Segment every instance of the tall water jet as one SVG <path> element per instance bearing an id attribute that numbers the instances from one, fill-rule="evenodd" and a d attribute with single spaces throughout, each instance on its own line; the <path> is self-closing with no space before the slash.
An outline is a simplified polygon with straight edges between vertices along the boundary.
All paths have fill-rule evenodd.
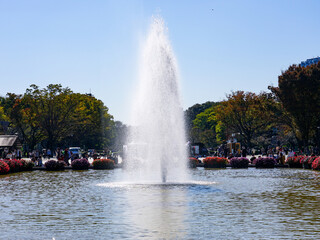
<path id="1" fill-rule="evenodd" d="M 162 18 L 158 17 L 153 17 L 150 28 L 142 53 L 140 65 L 140 74 L 138 86 L 133 102 L 132 120 L 133 126 L 130 132 L 127 145 L 126 164 L 132 175 L 135 181 L 148 182 L 181 182 L 186 181 L 187 160 L 184 119 L 179 94 L 179 80 L 176 60 L 170 45 L 168 38 L 167 29 Z"/>

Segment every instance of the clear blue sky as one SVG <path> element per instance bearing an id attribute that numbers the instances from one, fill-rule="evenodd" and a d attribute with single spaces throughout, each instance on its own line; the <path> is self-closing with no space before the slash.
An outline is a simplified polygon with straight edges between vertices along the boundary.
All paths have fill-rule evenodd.
<path id="1" fill-rule="evenodd" d="M 268 85 L 277 85 L 278 75 L 290 65 L 320 55 L 320 0 L 267 0 L 263 1 L 249 0 L 234 1 L 216 0 L 209 1 L 203 0 L 112 0 L 91 1 L 71 0 L 0 0 L 0 95 L 4 97 L 8 91 L 22 95 L 31 83 L 43 88 L 52 83 L 61 83 L 63 87 L 70 87 L 74 92 L 85 93 L 90 92 L 97 98 L 103 101 L 115 119 L 128 123 L 130 103 L 130 98 L 137 79 L 137 69 L 140 44 L 148 29 L 153 14 L 161 14 L 169 30 L 169 37 L 178 62 L 181 77 L 183 109 L 198 103 L 223 100 L 232 90 L 240 90 L 257 92 L 267 91 Z"/>

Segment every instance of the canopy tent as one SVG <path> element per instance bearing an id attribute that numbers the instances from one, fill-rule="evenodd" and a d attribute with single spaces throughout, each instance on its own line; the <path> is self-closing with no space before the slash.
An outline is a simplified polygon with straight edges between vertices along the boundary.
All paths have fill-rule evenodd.
<path id="1" fill-rule="evenodd" d="M 22 146 L 18 138 L 18 136 L 14 135 L 0 135 L 0 147 L 11 147 L 20 148 Z"/>

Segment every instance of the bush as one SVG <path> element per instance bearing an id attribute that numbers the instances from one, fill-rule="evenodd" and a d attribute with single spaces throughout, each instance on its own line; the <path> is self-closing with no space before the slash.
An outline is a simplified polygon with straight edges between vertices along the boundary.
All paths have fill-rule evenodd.
<path id="1" fill-rule="evenodd" d="M 83 158 L 84 159 L 76 159 L 72 161 L 71 165 L 73 170 L 88 170 L 88 169 L 90 165 L 89 161 L 87 159 Z"/>
<path id="2" fill-rule="evenodd" d="M 226 164 L 228 163 L 228 159 L 221 157 L 207 157 L 203 160 L 204 166 L 204 168 L 226 168 Z"/>
<path id="3" fill-rule="evenodd" d="M 46 162 L 45 165 L 46 170 L 51 171 L 61 171 L 65 169 L 66 163 L 63 161 L 50 160 Z"/>
<path id="4" fill-rule="evenodd" d="M 301 161 L 304 157 L 305 156 L 294 156 L 292 157 L 288 157 L 286 161 L 286 162 L 289 166 L 291 168 L 302 168 L 302 164 Z"/>
<path id="5" fill-rule="evenodd" d="M 8 174 L 10 170 L 10 168 L 8 164 L 4 161 L 0 160 L 0 175 L 4 174 Z"/>
<path id="6" fill-rule="evenodd" d="M 195 168 L 198 166 L 198 162 L 199 163 L 197 158 L 191 157 L 190 156 L 188 163 L 188 167 L 191 168 Z"/>
<path id="7" fill-rule="evenodd" d="M 32 171 L 33 167 L 34 167 L 34 163 L 32 161 L 28 161 L 21 159 L 23 160 L 20 160 L 22 164 L 22 171 Z"/>
<path id="8" fill-rule="evenodd" d="M 304 158 L 300 161 L 304 169 L 311 169 L 312 167 L 312 162 L 318 157 L 316 156 L 309 156 Z"/>
<path id="9" fill-rule="evenodd" d="M 16 159 L 6 159 L 2 161 L 6 162 L 9 166 L 10 170 L 10 172 L 14 173 L 15 172 L 23 171 L 22 170 L 23 165 L 21 161 Z"/>
<path id="10" fill-rule="evenodd" d="M 114 169 L 115 165 L 114 161 L 110 159 L 95 159 L 92 164 L 93 165 L 93 169 Z"/>
<path id="11" fill-rule="evenodd" d="M 244 157 L 234 157 L 230 159 L 230 164 L 232 168 L 248 168 L 249 163 L 249 159 Z"/>
<path id="12" fill-rule="evenodd" d="M 317 159 L 316 157 L 312 163 L 312 169 L 315 170 L 320 170 L 320 157 L 317 157 Z"/>
<path id="13" fill-rule="evenodd" d="M 256 165 L 256 168 L 274 168 L 275 164 L 276 164 L 276 160 L 274 158 L 270 157 L 260 157 L 254 160 L 254 164 Z"/>

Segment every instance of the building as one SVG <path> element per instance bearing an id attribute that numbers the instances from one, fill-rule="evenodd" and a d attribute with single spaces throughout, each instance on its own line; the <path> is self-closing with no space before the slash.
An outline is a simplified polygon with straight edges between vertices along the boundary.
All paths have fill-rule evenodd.
<path id="1" fill-rule="evenodd" d="M 310 65 L 315 64 L 319 62 L 320 62 L 320 57 L 315 58 L 307 59 L 306 61 L 302 61 L 300 64 L 300 66 L 305 67 Z"/>

